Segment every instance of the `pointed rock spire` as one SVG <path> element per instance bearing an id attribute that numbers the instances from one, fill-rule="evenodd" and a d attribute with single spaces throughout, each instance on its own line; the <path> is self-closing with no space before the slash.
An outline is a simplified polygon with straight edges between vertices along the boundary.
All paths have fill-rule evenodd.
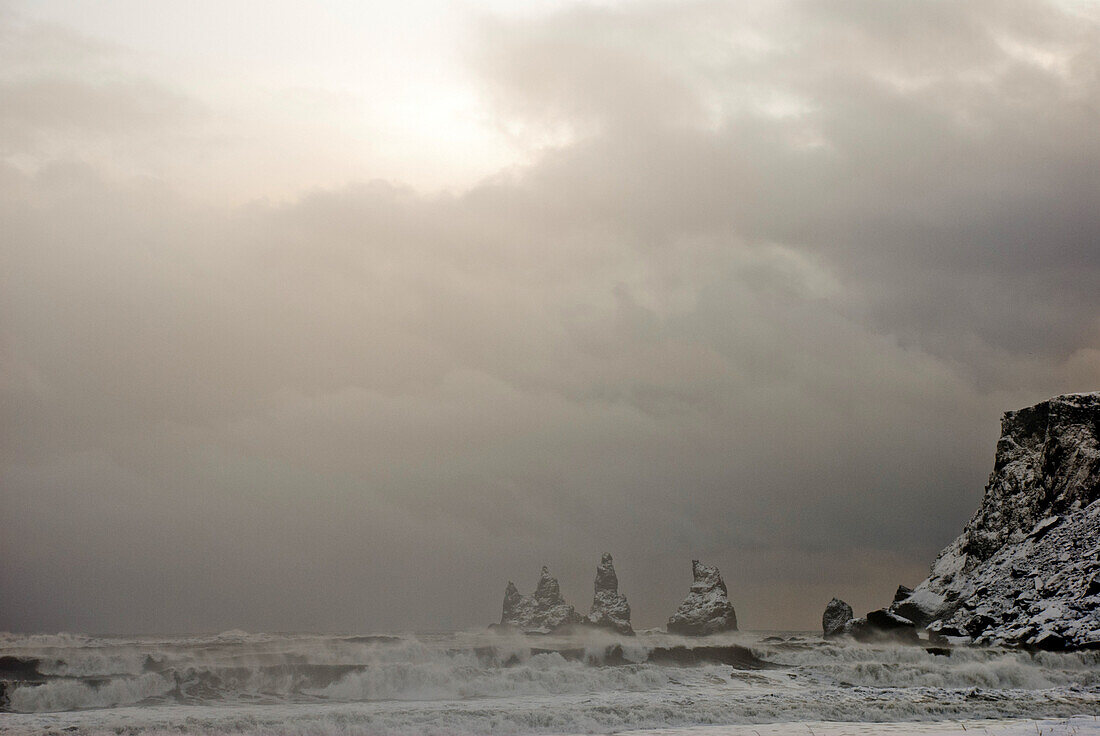
<path id="1" fill-rule="evenodd" d="M 530 616 L 531 600 L 521 595 L 513 582 L 509 581 L 506 588 L 502 610 L 501 625 L 517 625 L 517 622 L 524 620 Z"/>
<path id="2" fill-rule="evenodd" d="M 618 580 L 613 564 L 612 556 L 608 553 L 604 553 L 596 570 L 593 602 L 588 618 L 589 623 L 602 628 L 608 628 L 623 634 L 634 635 L 630 622 L 630 607 L 625 597 L 618 592 Z"/>
<path id="3" fill-rule="evenodd" d="M 692 560 L 693 582 L 689 594 L 669 620 L 667 626 L 669 633 L 698 636 L 737 630 L 737 623 L 734 609 L 728 598 L 727 589 L 718 568 L 702 564 L 697 560 Z"/>
<path id="4" fill-rule="evenodd" d="M 540 576 L 534 594 L 534 598 L 539 605 L 550 606 L 564 605 L 565 601 L 560 591 L 560 587 L 558 581 L 551 575 L 547 566 L 541 568 Z"/>
<path id="5" fill-rule="evenodd" d="M 547 567 L 543 566 L 535 591 L 531 596 L 523 596 L 512 582 L 507 584 L 502 610 L 501 625 L 515 627 L 525 632 L 538 633 L 546 633 L 567 625 L 580 622 L 582 618 L 562 597 L 558 582 L 550 573 Z"/>

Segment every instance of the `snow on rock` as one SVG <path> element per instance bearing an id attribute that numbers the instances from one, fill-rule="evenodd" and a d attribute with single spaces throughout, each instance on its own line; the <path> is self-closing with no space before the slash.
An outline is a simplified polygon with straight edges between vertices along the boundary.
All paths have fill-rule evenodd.
<path id="1" fill-rule="evenodd" d="M 827 639 L 839 636 L 845 633 L 845 625 L 855 617 L 851 606 L 838 598 L 834 597 L 827 605 L 822 617 L 823 636 Z"/>
<path id="2" fill-rule="evenodd" d="M 515 585 L 510 580 L 506 588 L 500 625 L 504 627 L 514 627 L 528 633 L 548 633 L 566 626 L 581 622 L 582 618 L 563 598 L 558 582 L 550 573 L 547 567 L 543 565 L 535 592 L 530 596 L 525 596 L 519 593 Z"/>
<path id="3" fill-rule="evenodd" d="M 613 564 L 612 556 L 608 553 L 604 553 L 596 570 L 593 604 L 587 619 L 589 623 L 598 627 L 610 629 L 622 634 L 633 635 L 633 630 L 630 621 L 631 612 L 626 597 L 618 592 L 618 580 Z"/>
<path id="4" fill-rule="evenodd" d="M 1048 649 L 1095 647 L 1100 639 L 1100 469 L 1100 393 L 1062 395 L 1004 416 L 992 472 L 981 505 L 960 536 L 939 554 L 927 578 L 911 593 L 896 600 L 889 610 L 926 628 L 934 636 L 965 636 L 978 643 L 1016 644 Z"/>
<path id="5" fill-rule="evenodd" d="M 729 600 L 726 586 L 717 568 L 701 564 L 698 560 L 692 560 L 693 582 L 688 595 L 667 623 L 669 633 L 698 636 L 737 630 L 736 614 Z"/>

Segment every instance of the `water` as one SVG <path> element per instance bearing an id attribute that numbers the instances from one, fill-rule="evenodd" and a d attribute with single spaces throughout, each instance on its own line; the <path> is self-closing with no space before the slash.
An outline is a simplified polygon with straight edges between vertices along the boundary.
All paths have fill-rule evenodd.
<path id="1" fill-rule="evenodd" d="M 699 641 L 649 631 L 628 639 L 598 633 L 575 637 L 525 637 L 480 631 L 383 637 L 225 633 L 213 636 L 112 638 L 65 635 L 0 635 L 0 680 L 8 680 L 0 731 L 15 734 L 32 733 L 463 734 L 573 734 L 655 730 L 662 733 L 718 734 L 955 732 L 966 725 L 980 733 L 1100 734 L 1100 653 L 1029 653 L 989 649 L 953 649 L 949 657 L 908 646 L 837 645 L 806 634 L 742 633 Z"/>

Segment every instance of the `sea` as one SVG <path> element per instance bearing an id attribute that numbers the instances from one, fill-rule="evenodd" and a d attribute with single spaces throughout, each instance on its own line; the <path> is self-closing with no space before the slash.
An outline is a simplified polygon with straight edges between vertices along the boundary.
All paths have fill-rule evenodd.
<path id="1" fill-rule="evenodd" d="M 94 636 L 75 634 L 0 634 L 0 734 L 275 734 L 653 734 L 693 736 L 840 736 L 844 734 L 1001 734 L 1005 736 L 1100 735 L 1100 652 L 1054 653 L 981 648 L 831 643 L 809 632 L 741 632 L 692 640 L 648 630 L 630 638 L 595 632 L 570 636 L 535 636 L 484 630 L 386 635 L 224 633 L 186 636 Z"/>

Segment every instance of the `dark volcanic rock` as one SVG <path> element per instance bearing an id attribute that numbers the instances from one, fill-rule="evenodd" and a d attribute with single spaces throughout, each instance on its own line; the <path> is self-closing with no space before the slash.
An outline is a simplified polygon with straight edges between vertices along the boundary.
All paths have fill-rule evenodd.
<path id="1" fill-rule="evenodd" d="M 991 627 L 996 624 L 996 620 L 990 616 L 979 614 L 971 617 L 966 623 L 965 628 L 966 634 L 972 637 L 977 637 Z"/>
<path id="2" fill-rule="evenodd" d="M 886 609 L 879 609 L 868 613 L 866 617 L 852 620 L 845 628 L 845 632 L 850 634 L 859 641 L 870 642 L 878 642 L 887 641 L 907 643 L 919 643 L 919 637 L 913 622 L 895 614 Z"/>
<path id="3" fill-rule="evenodd" d="M 964 632 L 980 643 L 1014 644 L 1045 649 L 1084 648 L 1100 638 L 1100 585 L 1096 582 L 1100 564 L 1100 393 L 1063 395 L 1004 416 L 993 469 L 981 505 L 958 538 L 938 555 L 927 579 L 889 610 L 935 632 Z"/>
<path id="4" fill-rule="evenodd" d="M 693 582 L 688 595 L 667 623 L 669 633 L 693 636 L 699 636 L 737 630 L 737 623 L 734 609 L 728 598 L 727 588 L 717 568 L 701 564 L 698 560 L 692 560 Z"/>
<path id="5" fill-rule="evenodd" d="M 902 629 L 914 629 L 916 625 L 911 621 L 893 613 L 886 609 L 878 609 L 867 614 L 866 618 L 869 624 L 874 627 L 883 631 L 890 631 Z"/>
<path id="6" fill-rule="evenodd" d="M 899 585 L 895 593 L 894 600 L 895 603 L 903 600 L 907 598 L 912 594 L 913 590 L 903 585 Z"/>
<path id="7" fill-rule="evenodd" d="M 598 627 L 610 629 L 622 634 L 634 635 L 630 620 L 631 611 L 626 598 L 618 592 L 618 580 L 613 564 L 612 556 L 608 553 L 604 553 L 596 572 L 593 603 L 587 619 L 590 624 Z"/>
<path id="8" fill-rule="evenodd" d="M 834 597 L 827 605 L 822 617 L 823 637 L 829 639 L 843 635 L 845 631 L 845 625 L 854 618 L 853 609 L 846 602 Z"/>
<path id="9" fill-rule="evenodd" d="M 0 678 L 7 680 L 20 680 L 33 681 L 42 680 L 45 676 L 38 671 L 40 662 L 37 658 L 27 657 L 6 656 L 0 656 Z"/>
<path id="10" fill-rule="evenodd" d="M 558 581 L 550 575 L 548 568 L 543 566 L 535 592 L 530 596 L 521 595 L 512 581 L 507 584 L 502 610 L 500 627 L 513 627 L 526 633 L 548 633 L 569 625 L 578 623 L 583 619 L 562 597 Z"/>

